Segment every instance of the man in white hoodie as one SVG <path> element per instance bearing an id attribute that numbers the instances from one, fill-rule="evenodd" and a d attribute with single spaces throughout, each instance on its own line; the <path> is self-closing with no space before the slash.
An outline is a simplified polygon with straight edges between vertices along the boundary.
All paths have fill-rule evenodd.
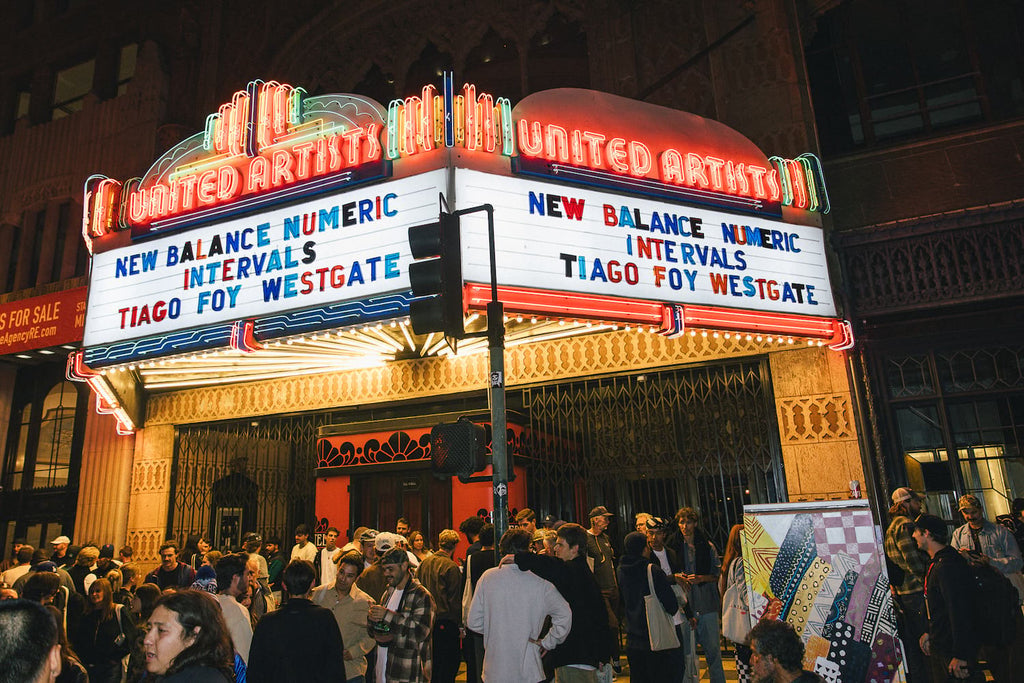
<path id="1" fill-rule="evenodd" d="M 500 565 L 484 572 L 477 584 L 470 610 L 467 628 L 483 635 L 484 643 L 483 680 L 487 683 L 536 683 L 545 679 L 541 656 L 564 641 L 569 632 L 572 620 L 572 611 L 554 585 L 530 572 L 520 570 L 514 562 L 514 554 L 529 551 L 531 533 L 521 529 L 510 529 L 501 538 L 499 548 L 504 557 Z M 550 616 L 552 625 L 543 639 L 539 638 L 545 619 Z"/>

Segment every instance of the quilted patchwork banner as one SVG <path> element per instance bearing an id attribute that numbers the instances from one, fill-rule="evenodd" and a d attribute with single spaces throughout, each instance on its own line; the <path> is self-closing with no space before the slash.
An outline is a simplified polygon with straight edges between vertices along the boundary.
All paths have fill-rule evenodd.
<path id="1" fill-rule="evenodd" d="M 779 619 L 791 623 L 806 645 L 804 668 L 819 673 L 828 683 L 904 683 L 906 676 L 885 563 L 881 529 L 875 526 L 866 500 L 744 506 L 743 562 L 750 599 L 751 619 Z"/>

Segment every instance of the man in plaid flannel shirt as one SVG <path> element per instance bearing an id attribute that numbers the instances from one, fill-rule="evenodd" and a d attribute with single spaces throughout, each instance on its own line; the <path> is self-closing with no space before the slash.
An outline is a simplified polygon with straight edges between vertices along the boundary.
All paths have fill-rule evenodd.
<path id="1" fill-rule="evenodd" d="M 370 607 L 368 615 L 368 630 L 378 643 L 376 667 L 372 679 L 375 683 L 427 683 L 431 680 L 432 664 L 432 630 L 435 613 L 434 601 L 430 594 L 411 574 L 407 553 L 400 548 L 392 548 L 380 560 L 388 585 L 378 604 Z M 386 634 L 374 626 L 379 624 L 386 628 Z"/>
<path id="2" fill-rule="evenodd" d="M 913 536 L 915 519 L 921 514 L 923 496 L 909 488 L 902 487 L 895 490 L 892 495 L 892 505 L 889 511 L 891 520 L 884 539 L 884 544 L 891 584 L 897 606 L 898 627 L 903 641 L 910 676 L 913 681 L 929 681 L 929 668 L 919 644 L 920 638 L 929 629 L 924 602 L 924 580 L 930 559 L 919 547 Z"/>

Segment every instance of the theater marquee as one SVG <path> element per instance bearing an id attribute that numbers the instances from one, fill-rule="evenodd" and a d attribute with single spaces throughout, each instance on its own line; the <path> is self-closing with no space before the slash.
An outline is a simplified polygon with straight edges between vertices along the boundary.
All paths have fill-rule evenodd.
<path id="1" fill-rule="evenodd" d="M 848 326 L 836 316 L 819 216 L 829 209 L 819 162 L 810 154 L 791 159 L 767 156 L 739 132 L 702 117 L 594 91 L 563 88 L 531 95 L 516 105 L 466 85 L 457 90 L 448 74 L 440 90 L 427 84 L 418 95 L 384 105 L 356 95 L 308 96 L 301 88 L 256 80 L 209 116 L 205 128 L 164 153 L 142 177 L 122 181 L 95 174 L 85 184 L 83 238 L 93 254 L 83 352 L 72 359 L 70 375 L 92 381 L 109 410 L 119 411 L 117 397 L 96 374 L 99 370 L 211 351 L 257 352 L 267 344 L 311 333 L 353 330 L 380 323 L 398 324 L 410 347 L 421 355 L 404 324 L 410 303 L 408 227 L 436 220 L 439 210 L 494 205 L 499 293 L 508 313 L 558 320 L 637 324 L 672 337 L 697 328 L 797 336 L 841 348 L 851 343 Z M 489 294 L 486 223 L 481 213 L 463 218 L 464 310 L 482 311 Z M 124 430 L 132 427 L 123 411 L 117 414 Z"/>

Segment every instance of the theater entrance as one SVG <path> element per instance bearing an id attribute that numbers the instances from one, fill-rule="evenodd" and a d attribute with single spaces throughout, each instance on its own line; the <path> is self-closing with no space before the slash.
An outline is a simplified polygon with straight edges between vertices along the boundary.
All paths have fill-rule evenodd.
<path id="1" fill-rule="evenodd" d="M 452 490 L 450 478 L 440 480 L 432 476 L 429 466 L 415 469 L 411 467 L 398 472 L 380 472 L 352 475 L 351 480 L 351 528 L 366 526 L 379 530 L 394 531 L 398 518 L 406 518 L 412 530 L 418 530 L 424 533 L 428 545 L 434 548 L 439 532 L 446 528 L 452 528 Z"/>

